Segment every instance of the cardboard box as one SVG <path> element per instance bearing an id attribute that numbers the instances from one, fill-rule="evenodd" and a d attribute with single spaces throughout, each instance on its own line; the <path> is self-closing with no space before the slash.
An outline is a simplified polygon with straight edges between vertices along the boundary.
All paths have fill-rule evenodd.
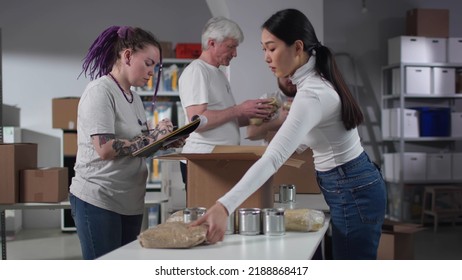
<path id="1" fill-rule="evenodd" d="M 204 154 L 175 154 L 160 156 L 159 159 L 187 159 L 187 207 L 204 207 L 209 208 L 222 196 L 232 188 L 243 176 L 247 171 L 261 156 L 267 147 L 261 146 L 216 146 L 212 153 Z M 273 181 L 273 176 L 270 179 L 238 207 L 265 208 L 272 207 L 274 202 Z M 305 162 L 291 158 L 285 163 L 293 168 L 298 168 Z"/>
<path id="2" fill-rule="evenodd" d="M 294 159 L 300 160 L 304 162 L 299 168 L 295 168 L 291 166 L 284 165 L 278 170 L 274 176 L 273 185 L 275 193 L 279 193 L 279 186 L 283 184 L 292 184 L 296 186 L 296 194 L 319 194 L 320 190 L 317 181 L 314 167 L 313 154 L 312 149 L 308 148 L 301 154 L 294 153 L 291 158 Z"/>
<path id="3" fill-rule="evenodd" d="M 43 202 L 52 203 L 64 201 L 68 196 L 68 169 L 65 167 L 50 167 L 52 168 L 29 169 L 20 170 L 20 202 Z"/>
<path id="4" fill-rule="evenodd" d="M 161 41 L 160 43 L 162 50 L 162 57 L 165 58 L 174 58 L 175 56 L 173 49 L 173 45 L 172 42 L 168 41 Z"/>
<path id="5" fill-rule="evenodd" d="M 413 36 L 438 37 L 442 37 L 445 38 L 449 37 L 449 9 L 413 9 L 408 11 L 407 10 L 406 21 L 406 35 Z"/>
<path id="6" fill-rule="evenodd" d="M 77 115 L 78 105 L 80 98 L 76 97 L 65 97 L 63 98 L 56 98 L 52 99 L 52 127 L 55 128 L 69 130 L 77 130 Z"/>
<path id="7" fill-rule="evenodd" d="M 37 144 L 33 143 L 16 143 L 14 144 L 0 144 L 0 204 L 13 204 L 19 202 L 19 173 L 20 169 L 37 168 Z"/>
<path id="8" fill-rule="evenodd" d="M 71 131 L 73 132 L 64 132 L 63 135 L 63 152 L 64 156 L 76 156 L 77 152 L 77 146 L 78 148 L 77 139 L 77 132 L 75 131 Z"/>
<path id="9" fill-rule="evenodd" d="M 382 233 L 379 244 L 378 251 L 377 259 L 382 260 L 410 260 L 414 259 L 414 233 L 415 233 L 424 229 L 421 226 L 416 224 L 408 224 L 390 221 L 386 220 L 383 225 L 382 229 Z"/>

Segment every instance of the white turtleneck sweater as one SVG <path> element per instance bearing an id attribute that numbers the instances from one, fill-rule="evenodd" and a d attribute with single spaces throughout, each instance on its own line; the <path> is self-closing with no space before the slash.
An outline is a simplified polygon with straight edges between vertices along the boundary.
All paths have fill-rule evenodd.
<path id="1" fill-rule="evenodd" d="M 319 171 L 327 171 L 348 162 L 361 154 L 363 150 L 357 129 L 346 130 L 341 119 L 341 102 L 338 94 L 327 80 L 322 79 L 314 70 L 316 56 L 311 56 L 308 62 L 297 70 L 290 79 L 297 87 L 297 93 L 292 104 L 287 118 L 270 143 L 262 157 L 250 168 L 242 178 L 231 190 L 218 200 L 226 207 L 229 213 L 233 212 L 239 205 L 261 186 L 278 170 L 295 151 L 301 152 L 309 146 L 313 151 L 315 169 Z"/>

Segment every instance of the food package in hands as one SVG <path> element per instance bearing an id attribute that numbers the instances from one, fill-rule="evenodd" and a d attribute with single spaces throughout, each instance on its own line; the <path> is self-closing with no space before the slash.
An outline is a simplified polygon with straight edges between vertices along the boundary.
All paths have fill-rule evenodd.
<path id="1" fill-rule="evenodd" d="M 317 231 L 323 227 L 325 219 L 325 215 L 322 211 L 310 209 L 285 209 L 285 225 L 286 231 L 302 231 L 304 232 Z"/>
<path id="2" fill-rule="evenodd" d="M 267 121 L 277 118 L 278 114 L 278 109 L 280 108 L 281 104 L 281 100 L 275 95 L 272 96 L 262 97 L 262 99 L 271 99 L 271 100 L 268 104 L 272 105 L 272 108 L 268 118 L 264 119 L 260 118 L 251 118 L 250 120 L 250 124 L 255 125 L 261 125 L 265 119 Z"/>

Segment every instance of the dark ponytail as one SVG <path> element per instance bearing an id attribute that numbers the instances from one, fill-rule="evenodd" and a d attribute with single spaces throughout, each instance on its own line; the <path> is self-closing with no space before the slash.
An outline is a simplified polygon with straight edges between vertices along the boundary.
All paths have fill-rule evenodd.
<path id="1" fill-rule="evenodd" d="M 314 50 L 314 54 L 316 57 L 315 69 L 320 76 L 327 80 L 333 85 L 341 100 L 342 120 L 346 129 L 349 130 L 354 128 L 361 124 L 364 120 L 363 114 L 357 102 L 354 98 L 343 77 L 337 65 L 330 49 L 324 46 L 320 46 Z"/>
<path id="2" fill-rule="evenodd" d="M 297 40 L 301 40 L 304 44 L 304 51 L 311 56 L 316 56 L 315 71 L 323 78 L 330 82 L 339 95 L 341 102 L 341 113 L 344 126 L 347 130 L 353 129 L 363 122 L 364 117 L 359 106 L 351 93 L 342 76 L 329 49 L 321 44 L 318 39 L 311 23 L 303 13 L 295 9 L 288 9 L 279 11 L 270 17 L 261 27 L 267 30 L 290 46 Z"/>

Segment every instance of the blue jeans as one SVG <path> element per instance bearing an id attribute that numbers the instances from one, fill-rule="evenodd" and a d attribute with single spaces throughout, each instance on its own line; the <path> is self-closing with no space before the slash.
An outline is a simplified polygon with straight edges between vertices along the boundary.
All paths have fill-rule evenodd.
<path id="1" fill-rule="evenodd" d="M 377 250 L 381 234 L 381 230 L 386 210 L 386 190 L 385 183 L 379 169 L 369 158 L 364 151 L 360 156 L 340 166 L 325 172 L 316 171 L 318 183 L 326 201 L 330 208 L 332 231 L 332 253 L 333 259 L 359 259 L 364 260 L 377 258 Z"/>
<path id="2" fill-rule="evenodd" d="M 95 259 L 120 247 L 136 239 L 141 230 L 143 215 L 123 215 L 97 207 L 83 201 L 71 194 L 70 195 L 71 213 L 75 223 L 81 246 L 83 258 L 87 260 Z"/>

